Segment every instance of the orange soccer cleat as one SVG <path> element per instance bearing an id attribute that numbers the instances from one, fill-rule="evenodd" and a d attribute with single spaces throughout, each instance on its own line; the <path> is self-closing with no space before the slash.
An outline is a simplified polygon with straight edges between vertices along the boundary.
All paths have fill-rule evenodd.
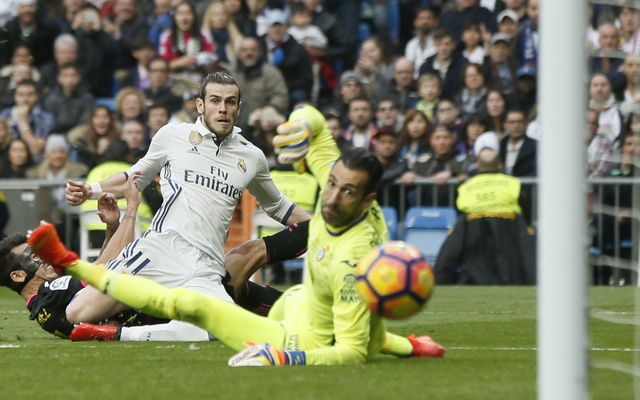
<path id="1" fill-rule="evenodd" d="M 44 263 L 50 264 L 60 274 L 65 274 L 63 269 L 79 259 L 77 254 L 68 250 L 60 240 L 53 224 L 47 223 L 41 223 L 42 224 L 30 234 L 28 239 L 28 243 L 34 253 L 40 257 Z"/>
<path id="2" fill-rule="evenodd" d="M 413 347 L 412 357 L 429 358 L 442 358 L 445 352 L 445 348 L 439 344 L 434 341 L 431 337 L 427 336 L 423 336 L 417 337 L 412 334 L 407 337 Z"/>
<path id="3" fill-rule="evenodd" d="M 71 341 L 119 341 L 121 329 L 120 325 L 112 324 L 99 325 L 86 323 L 82 323 L 72 330 L 70 337 Z"/>

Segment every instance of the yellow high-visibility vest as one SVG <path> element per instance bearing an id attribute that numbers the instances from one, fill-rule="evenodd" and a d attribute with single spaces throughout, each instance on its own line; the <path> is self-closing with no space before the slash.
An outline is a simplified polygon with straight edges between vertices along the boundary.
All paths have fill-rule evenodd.
<path id="1" fill-rule="evenodd" d="M 469 214 L 473 213 L 496 214 L 521 213 L 522 211 L 518 201 L 520 194 L 521 184 L 519 179 L 500 173 L 482 173 L 472 178 L 460 186 L 458 190 L 457 206 L 460 211 Z"/>

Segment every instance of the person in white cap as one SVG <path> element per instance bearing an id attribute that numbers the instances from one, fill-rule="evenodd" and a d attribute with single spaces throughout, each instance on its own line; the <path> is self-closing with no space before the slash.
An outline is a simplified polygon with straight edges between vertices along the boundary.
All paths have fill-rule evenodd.
<path id="1" fill-rule="evenodd" d="M 4 27 L 8 22 L 17 16 L 17 10 L 20 4 L 20 0 L 5 0 L 0 3 L 0 27 Z"/>
<path id="2" fill-rule="evenodd" d="M 86 165 L 69 160 L 68 156 L 69 152 L 69 147 L 64 134 L 52 134 L 47 139 L 45 147 L 45 160 L 39 165 L 30 169 L 26 173 L 26 178 L 53 181 L 57 180 L 76 179 L 86 176 L 88 172 L 88 168 Z M 62 206 L 65 201 L 65 191 L 63 187 L 52 189 L 52 196 L 54 203 L 58 206 Z"/>
<path id="3" fill-rule="evenodd" d="M 69 146 L 64 134 L 52 134 L 47 139 L 45 147 L 45 159 L 41 164 L 27 172 L 27 178 L 36 179 L 56 180 L 75 179 L 86 176 L 88 169 L 84 164 L 74 162 L 68 159 L 69 150 Z M 64 199 L 64 189 L 62 195 Z"/>
<path id="4" fill-rule="evenodd" d="M 519 25 L 525 21 L 529 18 L 527 14 L 527 0 L 503 0 L 505 5 L 505 9 L 503 12 L 507 11 L 511 13 L 515 14 L 516 17 L 515 22 Z M 497 19 L 500 23 L 500 14 Z"/>
<path id="5" fill-rule="evenodd" d="M 484 64 L 488 71 L 490 76 L 489 81 L 489 85 L 499 89 L 504 94 L 509 94 L 513 91 L 516 78 L 516 71 L 510 58 L 511 50 L 509 36 L 503 33 L 497 33 L 492 36 L 487 57 Z"/>
<path id="6" fill-rule="evenodd" d="M 506 9 L 499 14 L 497 18 L 498 28 L 498 32 L 506 35 L 509 39 L 513 39 L 517 30 L 519 18 L 515 11 Z"/>
<path id="7" fill-rule="evenodd" d="M 477 137 L 474 143 L 474 154 L 479 155 L 482 150 L 487 149 L 492 149 L 495 153 L 499 153 L 499 149 L 500 145 L 498 137 L 494 131 L 488 131 L 483 133 Z"/>

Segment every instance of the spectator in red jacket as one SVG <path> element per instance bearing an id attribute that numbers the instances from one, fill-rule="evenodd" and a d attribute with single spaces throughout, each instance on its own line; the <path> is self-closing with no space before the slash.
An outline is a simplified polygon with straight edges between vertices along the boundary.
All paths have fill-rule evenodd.
<path id="1" fill-rule="evenodd" d="M 192 4 L 188 2 L 183 2 L 176 7 L 172 20 L 171 30 L 164 31 L 160 39 L 159 50 L 159 56 L 169 61 L 169 66 L 172 71 L 180 71 L 192 68 L 199 64 L 205 64 L 209 61 L 216 60 L 213 54 L 214 48 L 212 39 L 209 33 L 200 29 L 195 10 Z M 198 56 L 202 53 L 208 53 L 210 57 L 204 56 Z"/>

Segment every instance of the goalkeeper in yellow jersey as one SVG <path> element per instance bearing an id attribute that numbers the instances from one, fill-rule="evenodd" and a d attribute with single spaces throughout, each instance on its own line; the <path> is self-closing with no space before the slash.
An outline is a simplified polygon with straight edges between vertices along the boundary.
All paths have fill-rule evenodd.
<path id="1" fill-rule="evenodd" d="M 156 283 L 140 277 L 118 274 L 79 260 L 75 254 L 66 250 L 50 225 L 43 225 L 34 232 L 29 240 L 34 252 L 53 265 L 66 268 L 68 272 L 129 306 L 155 316 L 186 321 L 207 329 L 216 338 L 239 353 L 228 360 L 231 366 L 291 365 L 327 365 L 363 363 L 380 352 L 397 356 L 443 357 L 444 349 L 427 336 L 404 338 L 386 332 L 385 320 L 369 312 L 358 297 L 355 288 L 355 267 L 373 246 L 386 240 L 386 226 L 375 199 L 376 187 L 383 173 L 382 167 L 375 157 L 361 149 L 351 150 L 341 156 L 321 114 L 313 107 L 305 106 L 291 113 L 289 121 L 278 128 L 279 135 L 273 140 L 281 161 L 300 163 L 304 157 L 304 164 L 316 177 L 322 189 L 321 201 L 309 225 L 307 284 L 292 287 L 277 300 L 267 318 L 258 316 L 226 302 L 183 288 L 167 289 Z"/>

